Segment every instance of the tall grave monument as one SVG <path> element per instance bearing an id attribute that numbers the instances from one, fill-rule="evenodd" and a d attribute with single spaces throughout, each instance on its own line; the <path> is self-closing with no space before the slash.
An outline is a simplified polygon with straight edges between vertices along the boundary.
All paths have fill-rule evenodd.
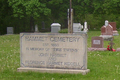
<path id="1" fill-rule="evenodd" d="M 113 28 L 113 36 L 115 36 L 119 35 L 117 30 L 116 29 L 116 22 L 109 22 L 109 23 Z"/>
<path id="2" fill-rule="evenodd" d="M 103 37 L 104 40 L 111 40 L 113 37 L 113 28 L 109 23 L 107 19 L 105 22 L 105 26 L 104 24 L 101 28 L 101 33 L 100 37 Z"/>

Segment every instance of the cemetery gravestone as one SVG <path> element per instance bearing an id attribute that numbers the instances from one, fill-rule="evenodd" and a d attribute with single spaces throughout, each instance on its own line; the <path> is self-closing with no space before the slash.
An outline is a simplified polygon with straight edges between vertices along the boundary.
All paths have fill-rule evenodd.
<path id="1" fill-rule="evenodd" d="M 103 48 L 103 38 L 101 37 L 92 37 L 92 44 L 91 42 L 92 48 Z"/>
<path id="2" fill-rule="evenodd" d="M 108 21 L 105 21 L 105 25 L 101 27 L 101 33 L 100 37 L 103 37 L 104 40 L 111 40 L 113 36 L 113 28 L 109 23 L 108 25 Z"/>
<path id="3" fill-rule="evenodd" d="M 41 72 L 56 73 L 80 73 L 85 74 L 91 70 L 87 69 L 87 34 L 83 33 L 79 34 L 56 34 L 50 33 L 52 34 L 42 33 L 21 33 L 20 36 L 20 46 L 21 50 L 20 55 L 20 63 L 21 67 L 17 69 L 19 70 L 17 71 L 37 71 Z"/>
<path id="4" fill-rule="evenodd" d="M 58 33 L 61 29 L 61 25 L 58 23 L 52 23 L 51 26 L 51 33 Z"/>
<path id="5" fill-rule="evenodd" d="M 39 26 L 35 25 L 35 32 L 39 32 L 38 27 Z"/>
<path id="6" fill-rule="evenodd" d="M 83 27 L 80 23 L 73 23 L 73 33 L 80 32 L 81 32 L 81 31 Z"/>
<path id="7" fill-rule="evenodd" d="M 116 22 L 109 22 L 109 23 L 113 28 L 113 35 L 119 35 L 117 30 L 116 29 Z"/>
<path id="8" fill-rule="evenodd" d="M 113 35 L 113 29 L 111 25 L 107 25 L 109 26 L 103 26 L 101 29 L 101 34 L 104 35 Z"/>
<path id="9" fill-rule="evenodd" d="M 88 48 L 89 51 L 96 51 L 94 50 L 101 51 L 105 51 L 106 49 L 107 48 L 103 48 L 103 43 L 104 45 L 103 38 L 101 37 L 92 37 L 91 44 L 91 48 Z"/>
<path id="10" fill-rule="evenodd" d="M 7 34 L 13 34 L 13 27 L 7 27 Z"/>
<path id="11" fill-rule="evenodd" d="M 84 25 L 84 32 L 88 32 L 87 23 L 85 20 Z"/>

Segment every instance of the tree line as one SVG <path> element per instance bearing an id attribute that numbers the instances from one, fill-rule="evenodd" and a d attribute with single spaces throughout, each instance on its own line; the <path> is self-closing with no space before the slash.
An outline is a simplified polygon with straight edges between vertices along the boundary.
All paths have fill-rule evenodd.
<path id="1" fill-rule="evenodd" d="M 70 3 L 69 0 L 0 0 L 0 34 L 6 34 L 6 31 L 7 27 L 14 27 L 14 33 L 27 32 L 33 32 L 34 30 L 34 26 L 37 24 L 41 32 L 44 31 L 50 31 L 50 25 L 54 22 L 60 23 L 62 26 L 62 28 L 67 28 L 67 12 Z M 117 23 L 117 28 L 119 28 L 120 22 L 119 24 L 120 20 L 120 0 L 72 0 L 72 6 L 74 13 L 74 17 L 73 22 L 77 23 L 80 22 L 83 26 L 84 21 L 87 21 L 89 26 L 90 26 L 90 30 L 94 30 L 92 29 L 99 30 L 104 25 L 104 21 L 107 20 L 111 22 L 113 22 L 113 21 Z"/>

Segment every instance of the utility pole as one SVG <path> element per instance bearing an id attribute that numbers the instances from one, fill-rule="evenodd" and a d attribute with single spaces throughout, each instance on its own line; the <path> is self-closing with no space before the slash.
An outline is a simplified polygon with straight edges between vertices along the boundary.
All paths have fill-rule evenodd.
<path id="1" fill-rule="evenodd" d="M 69 14 L 68 18 L 69 16 L 68 21 L 68 33 L 73 33 L 73 13 L 72 4 L 72 0 L 70 0 L 70 6 L 69 10 Z"/>

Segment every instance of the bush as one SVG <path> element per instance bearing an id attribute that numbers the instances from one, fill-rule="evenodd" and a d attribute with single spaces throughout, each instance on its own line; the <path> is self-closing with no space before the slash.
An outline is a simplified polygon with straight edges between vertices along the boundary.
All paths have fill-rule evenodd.
<path id="1" fill-rule="evenodd" d="M 68 29 L 63 29 L 58 32 L 60 33 L 68 33 Z"/>

